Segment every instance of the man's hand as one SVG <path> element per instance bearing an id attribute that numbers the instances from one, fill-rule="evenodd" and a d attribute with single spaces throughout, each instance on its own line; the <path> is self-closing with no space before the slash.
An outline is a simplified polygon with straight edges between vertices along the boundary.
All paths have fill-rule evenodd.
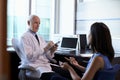
<path id="1" fill-rule="evenodd" d="M 52 42 L 54 41 L 49 41 L 46 47 L 44 48 L 45 52 L 49 51 L 49 49 L 52 54 L 56 49 L 57 49 L 58 45 L 56 45 Z"/>

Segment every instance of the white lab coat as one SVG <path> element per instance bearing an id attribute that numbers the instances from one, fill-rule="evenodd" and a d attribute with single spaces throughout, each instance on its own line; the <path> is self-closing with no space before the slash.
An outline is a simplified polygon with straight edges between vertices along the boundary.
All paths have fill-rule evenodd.
<path id="1" fill-rule="evenodd" d="M 24 50 L 24 54 L 23 54 L 26 58 L 25 60 L 21 61 L 21 65 L 19 66 L 23 66 L 26 65 L 34 67 L 36 70 L 37 71 L 27 71 L 26 75 L 27 74 L 29 76 L 40 78 L 41 74 L 47 72 L 53 72 L 50 65 L 49 61 L 46 56 L 46 54 L 49 54 L 49 52 L 47 53 L 44 52 L 44 48 L 47 44 L 43 39 L 42 37 L 38 36 L 40 44 L 38 42 L 34 35 L 36 35 L 31 32 L 32 31 L 27 31 L 26 34 L 25 32 L 21 38 L 21 42 Z M 54 55 L 48 55 L 52 58 Z"/>

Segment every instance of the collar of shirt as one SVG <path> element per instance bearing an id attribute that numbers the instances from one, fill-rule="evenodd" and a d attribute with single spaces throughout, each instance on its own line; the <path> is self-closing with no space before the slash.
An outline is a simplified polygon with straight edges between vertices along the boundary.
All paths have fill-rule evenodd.
<path id="1" fill-rule="evenodd" d="M 34 32 L 30 29 L 27 30 L 35 36 L 37 34 Z"/>

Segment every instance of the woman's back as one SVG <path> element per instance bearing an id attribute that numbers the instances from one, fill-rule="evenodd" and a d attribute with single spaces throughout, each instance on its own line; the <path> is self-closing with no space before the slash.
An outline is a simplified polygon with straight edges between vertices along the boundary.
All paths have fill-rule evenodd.
<path id="1" fill-rule="evenodd" d="M 86 69 L 88 69 L 94 58 L 98 57 L 99 56 L 103 58 L 105 64 L 104 65 L 103 71 L 105 69 L 113 68 L 112 67 L 112 66 L 107 56 L 105 56 L 100 53 L 97 53 L 93 54 L 93 55 L 89 61 Z"/>
<path id="2" fill-rule="evenodd" d="M 100 53 L 95 53 L 91 58 L 89 61 L 87 68 L 88 70 L 89 66 L 94 58 L 99 56 L 103 58 L 104 62 L 104 66 L 103 69 L 101 69 L 98 71 L 96 73 L 93 80 L 114 80 L 115 74 L 115 72 L 107 56 L 105 56 Z"/>

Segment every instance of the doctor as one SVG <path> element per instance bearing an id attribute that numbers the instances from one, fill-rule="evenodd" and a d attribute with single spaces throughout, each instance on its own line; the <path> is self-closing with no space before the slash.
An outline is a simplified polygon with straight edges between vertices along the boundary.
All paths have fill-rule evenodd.
<path id="1" fill-rule="evenodd" d="M 50 40 L 47 44 L 45 41 L 41 36 L 37 35 L 37 32 L 39 28 L 40 23 L 40 19 L 39 17 L 35 15 L 31 15 L 29 18 L 28 23 L 29 28 L 28 31 L 27 31 L 22 35 L 21 40 L 24 50 L 27 60 L 27 63 L 21 63 L 21 65 L 24 64 L 26 64 L 35 68 L 37 70 L 35 71 L 27 71 L 26 75 L 29 76 L 38 78 L 42 78 L 42 80 L 52 80 L 50 79 L 54 76 L 57 76 L 62 79 L 65 80 L 64 78 L 53 71 L 52 70 L 51 66 L 50 65 L 49 60 L 53 58 L 54 56 L 54 52 L 57 48 L 57 45 L 53 45 L 55 44 L 51 41 Z"/>

